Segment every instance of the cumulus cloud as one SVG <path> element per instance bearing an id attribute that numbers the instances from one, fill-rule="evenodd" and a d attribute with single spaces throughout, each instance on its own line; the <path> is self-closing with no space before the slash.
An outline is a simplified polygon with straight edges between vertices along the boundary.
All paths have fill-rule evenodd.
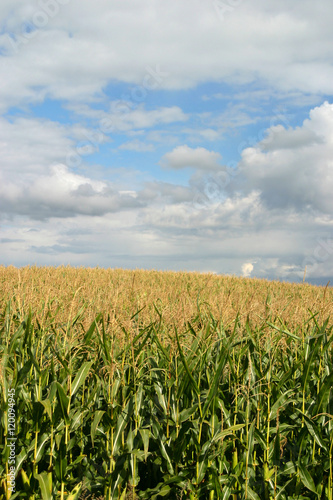
<path id="1" fill-rule="evenodd" d="M 59 8 L 57 14 L 50 16 L 32 0 L 18 1 L 13 9 L 11 0 L 3 0 L 1 7 L 3 15 L 3 27 L 9 32 L 0 37 L 1 50 L 8 55 L 0 60 L 1 82 L 0 101 L 3 108 L 21 101 L 38 101 L 42 93 L 53 98 L 86 102 L 103 94 L 103 90 L 109 81 L 121 81 L 140 86 L 147 91 L 154 88 L 171 89 L 185 89 L 206 81 L 248 83 L 259 79 L 280 90 L 300 90 L 307 92 L 331 93 L 333 86 L 331 18 L 333 14 L 333 7 L 329 0 L 324 0 L 319 8 L 313 8 L 313 3 L 299 0 L 291 6 L 288 2 L 269 3 L 259 0 L 250 5 L 244 2 L 233 8 L 227 19 L 223 21 L 214 5 L 218 3 L 195 0 L 181 2 L 173 0 L 166 5 L 163 0 L 155 0 L 153 9 L 144 0 L 116 2 L 99 1 L 98 8 L 88 0 L 72 0 L 66 4 L 55 3 Z M 38 14 L 46 19 L 42 26 L 38 19 Z"/>
<path id="2" fill-rule="evenodd" d="M 151 201 L 155 200 L 162 201 L 168 205 L 174 203 L 193 202 L 193 191 L 189 187 L 177 185 L 173 183 L 161 182 L 153 181 L 155 182 L 146 182 L 145 187 L 139 193 L 140 200 Z"/>
<path id="3" fill-rule="evenodd" d="M 177 147 L 163 156 L 161 162 L 164 167 L 176 170 L 192 167 L 195 171 L 188 185 L 154 181 L 146 182 L 143 188 L 135 190 L 118 188 L 108 181 L 96 180 L 73 171 L 63 164 L 51 162 L 56 156 L 49 151 L 68 144 L 64 127 L 51 125 L 46 121 L 32 120 L 29 134 L 29 120 L 12 120 L 6 132 L 6 121 L 2 121 L 3 138 L 8 144 L 3 150 L 6 168 L 2 169 L 0 183 L 0 208 L 2 214 L 24 216 L 43 224 L 47 218 L 58 217 L 71 224 L 72 219 L 86 217 L 85 224 L 91 216 L 103 226 L 110 214 L 118 213 L 112 224 L 124 235 L 122 241 L 128 243 L 126 235 L 129 231 L 137 242 L 140 232 L 156 245 L 155 263 L 160 262 L 162 248 L 170 258 L 186 259 L 193 264 L 193 268 L 201 269 L 200 259 L 211 262 L 217 270 L 224 269 L 236 273 L 241 269 L 244 276 L 251 274 L 250 265 L 257 261 L 256 276 L 269 276 L 283 279 L 289 275 L 301 280 L 306 264 L 310 275 L 323 276 L 332 266 L 332 253 L 327 253 L 327 259 L 321 259 L 323 250 L 316 251 L 316 240 L 322 231 L 332 227 L 329 192 L 332 186 L 330 171 L 332 152 L 332 104 L 325 103 L 310 112 L 309 116 L 299 128 L 272 126 L 257 147 L 244 150 L 236 175 L 229 183 L 222 187 L 225 195 L 220 198 L 205 198 L 203 203 L 195 197 L 201 179 L 203 184 L 221 172 L 221 156 L 216 152 L 201 148 L 191 148 L 185 145 Z M 58 254 L 71 255 L 81 243 L 70 243 L 64 238 L 43 239 L 37 234 L 29 233 L 32 254 L 54 256 Z M 11 253 L 13 244 L 19 245 L 20 233 L 7 232 L 2 235 L 2 245 Z M 38 167 L 34 172 L 32 167 L 25 172 L 24 163 L 34 166 L 34 157 Z M 22 142 L 22 148 L 14 147 L 16 138 Z M 101 242 L 106 237 L 102 229 L 101 236 L 96 239 Z M 302 178 L 304 191 L 297 189 Z M 87 257 L 91 253 L 87 242 Z M 20 177 L 9 172 L 20 172 Z"/>
<path id="4" fill-rule="evenodd" d="M 64 218 L 83 214 L 95 216 L 117 211 L 141 205 L 134 195 L 115 191 L 108 183 L 98 181 L 73 173 L 64 165 L 56 165 L 51 168 L 49 173 L 31 178 L 26 178 L 19 181 L 5 181 L 0 177 L 0 209 L 2 213 L 21 215 L 27 216 L 33 219 L 41 220 L 53 217 Z"/>
<path id="5" fill-rule="evenodd" d="M 248 141 L 237 168 L 228 170 L 223 164 L 225 157 L 236 156 L 244 127 L 257 125 L 267 110 L 258 110 L 258 104 L 268 106 L 271 98 L 293 101 L 299 106 L 314 106 L 333 93 L 333 33 L 331 27 L 333 4 L 325 0 L 315 9 L 311 0 L 235 2 L 224 20 L 217 6 L 224 3 L 196 0 L 172 1 L 155 0 L 148 6 L 144 0 L 114 2 L 99 0 L 98 8 L 88 0 L 54 1 L 56 12 L 48 15 L 45 2 L 3 0 L 0 7 L 0 111 L 9 112 L 0 119 L 0 169 L 1 253 L 5 262 L 28 263 L 60 263 L 71 258 L 73 263 L 128 266 L 145 265 L 158 267 L 204 269 L 251 275 L 255 263 L 256 276 L 284 277 L 288 276 L 303 277 L 304 266 L 318 277 L 333 273 L 332 245 L 333 131 L 333 105 L 328 102 L 313 109 L 303 124 L 297 127 L 287 124 L 270 126 L 261 140 Z M 56 103 L 66 109 L 66 115 L 78 122 L 65 124 L 37 117 L 31 104 Z M 194 88 L 199 104 L 193 112 L 182 91 Z M 48 224 L 48 218 L 61 218 L 61 225 Z M 202 96 L 199 92 L 207 93 L 211 83 L 215 96 Z M 149 153 L 146 161 L 142 154 L 130 157 L 131 152 Z M 88 156 L 103 149 L 102 153 L 85 162 Z M 79 164 L 75 165 L 66 160 L 79 157 Z"/>
<path id="6" fill-rule="evenodd" d="M 244 263 L 241 268 L 243 276 L 246 277 L 250 277 L 254 267 L 252 263 Z"/>
<path id="7" fill-rule="evenodd" d="M 178 170 L 186 168 L 192 168 L 202 170 L 204 171 L 215 170 L 222 166 L 218 163 L 221 159 L 221 155 L 216 152 L 208 150 L 202 147 L 192 148 L 186 145 L 182 145 L 177 147 L 172 151 L 164 155 L 160 163 L 162 167 L 172 169 Z"/>
<path id="8" fill-rule="evenodd" d="M 70 127 L 63 126 L 58 123 L 47 120 L 35 118 L 27 118 L 23 117 L 11 118 L 0 117 L 0 172 L 12 175 L 36 175 L 45 172 L 46 165 L 64 160 L 67 151 L 73 144 Z"/>
<path id="9" fill-rule="evenodd" d="M 332 196 L 333 184 L 333 105 L 326 102 L 321 106 L 314 108 L 301 127 L 287 129 L 282 126 L 271 127 L 266 138 L 258 143 L 256 147 L 248 148 L 243 151 L 238 170 L 239 174 L 237 180 L 229 186 L 235 189 L 240 189 L 244 192 L 259 190 L 261 199 L 267 207 L 280 209 L 289 207 L 299 211 L 310 209 L 329 214 L 333 212 L 333 200 Z"/>

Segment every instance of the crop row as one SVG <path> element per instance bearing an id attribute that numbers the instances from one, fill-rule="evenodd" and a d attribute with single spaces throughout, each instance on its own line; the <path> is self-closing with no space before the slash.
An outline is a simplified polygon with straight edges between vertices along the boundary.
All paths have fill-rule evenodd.
<path id="1" fill-rule="evenodd" d="M 174 331 L 174 343 L 167 339 L 161 327 L 161 314 L 156 322 L 140 327 L 137 335 L 120 348 L 115 337 L 106 333 L 108 319 L 99 314 L 84 334 L 76 335 L 81 328 L 78 317 L 64 326 L 41 326 L 31 312 L 23 318 L 13 311 L 9 303 L 0 318 L 0 372 L 1 394 L 0 451 L 0 500 L 19 498 L 50 500 L 56 498 L 73 500 L 93 495 L 108 499 L 233 499 L 333 499 L 333 470 L 332 456 L 333 434 L 333 401 L 332 397 L 333 365 L 329 321 L 319 324 L 313 314 L 302 332 L 290 332 L 285 325 L 269 325 L 270 335 L 262 328 L 252 328 L 248 322 L 244 330 L 236 318 L 233 330 L 226 330 L 212 317 L 203 324 L 197 317 L 182 332 Z M 15 468 L 10 469 L 11 454 L 15 448 Z M 16 472 L 11 482 L 11 470 Z"/>

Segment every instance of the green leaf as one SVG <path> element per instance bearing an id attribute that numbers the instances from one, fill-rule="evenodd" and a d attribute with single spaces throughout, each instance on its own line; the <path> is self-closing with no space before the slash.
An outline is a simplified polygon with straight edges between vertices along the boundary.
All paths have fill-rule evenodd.
<path id="1" fill-rule="evenodd" d="M 322 384 L 316 399 L 315 405 L 313 409 L 313 415 L 316 415 L 320 413 L 324 413 L 326 410 L 333 381 L 333 373 L 327 377 Z"/>
<path id="2" fill-rule="evenodd" d="M 227 486 L 223 488 L 222 500 L 227 500 L 229 499 L 231 494 L 232 494 L 232 488 L 229 486 Z"/>
<path id="3" fill-rule="evenodd" d="M 179 423 L 182 423 L 186 421 L 196 412 L 198 408 L 198 404 L 196 402 L 191 408 L 187 408 L 183 410 L 179 413 Z"/>
<path id="4" fill-rule="evenodd" d="M 252 461 L 254 455 L 253 451 L 254 445 L 254 434 L 256 422 L 256 419 L 254 419 L 250 427 L 248 435 L 247 443 L 248 451 L 247 449 L 248 457 L 248 464 L 251 465 L 252 465 L 253 462 Z"/>
<path id="5" fill-rule="evenodd" d="M 95 412 L 95 414 L 94 419 L 91 428 L 91 435 L 92 447 L 94 447 L 94 441 L 98 425 L 105 411 L 99 410 Z"/>
<path id="6" fill-rule="evenodd" d="M 44 406 L 44 408 L 50 419 L 51 421 L 52 417 L 52 410 L 51 401 L 49 399 L 45 399 L 45 400 L 39 402 Z"/>
<path id="7" fill-rule="evenodd" d="M 65 442 L 65 435 L 63 434 L 61 438 L 61 441 L 59 445 L 59 450 L 57 458 L 55 461 L 55 471 L 59 481 L 63 482 L 64 479 L 66 474 L 67 466 L 67 459 L 66 455 L 67 449 Z"/>
<path id="8" fill-rule="evenodd" d="M 72 432 L 76 431 L 80 424 L 83 425 L 84 421 L 83 419 L 84 417 L 88 412 L 88 410 L 83 410 L 80 408 L 73 414 L 71 411 L 71 418 L 70 416 L 71 421 L 70 426 L 70 432 Z"/>
<path id="9" fill-rule="evenodd" d="M 290 389 L 281 395 L 274 404 L 271 409 L 269 416 L 270 420 L 275 419 L 277 416 L 278 411 L 280 411 L 282 407 L 291 402 L 292 402 L 292 398 L 291 400 L 289 395 L 294 394 L 295 390 L 294 389 Z"/>
<path id="10" fill-rule="evenodd" d="M 198 396 L 200 395 L 200 391 L 196 382 L 188 366 L 187 362 L 180 344 L 179 336 L 177 330 L 177 328 L 175 328 L 175 333 L 179 352 L 183 365 L 188 376 L 192 386 L 194 390 Z"/>
<path id="11" fill-rule="evenodd" d="M 327 451 L 327 447 L 323 439 L 320 434 L 318 427 L 311 419 L 300 410 L 296 408 L 294 409 L 299 412 L 303 417 L 305 423 L 311 436 L 314 438 L 318 445 L 326 451 Z"/>
<path id="12" fill-rule="evenodd" d="M 259 496 L 248 486 L 247 489 L 247 494 L 249 499 L 254 500 L 261 500 Z"/>
<path id="13" fill-rule="evenodd" d="M 54 399 L 57 392 L 57 381 L 53 381 L 51 384 L 48 396 L 48 398 L 50 401 L 52 403 Z"/>
<path id="14" fill-rule="evenodd" d="M 222 374 L 227 358 L 228 348 L 222 348 L 220 352 L 217 369 L 216 369 L 207 398 L 203 408 L 201 418 L 203 421 L 205 417 L 211 403 L 218 391 L 220 381 Z M 230 346 L 230 340 L 229 343 Z"/>
<path id="15" fill-rule="evenodd" d="M 318 343 L 316 343 L 316 345 L 312 347 L 311 352 L 310 350 L 310 355 L 308 356 L 304 366 L 302 377 L 303 392 L 304 391 L 305 391 L 310 374 L 312 371 L 311 369 L 313 361 L 314 356 L 315 356 L 318 349 Z M 309 345 L 309 350 L 310 348 L 310 343 L 307 343 L 307 348 Z"/>
<path id="16" fill-rule="evenodd" d="M 66 500 L 78 500 L 81 493 L 82 487 L 82 482 L 79 483 L 79 484 L 75 486 L 73 490 L 69 494 L 66 498 Z"/>
<path id="17" fill-rule="evenodd" d="M 16 350 L 19 344 L 19 340 L 22 335 L 23 332 L 25 327 L 25 322 L 23 322 L 18 328 L 12 337 L 10 343 L 8 347 L 8 355 L 12 354 L 12 351 Z M 27 319 L 27 324 L 28 328 L 30 327 L 31 317 L 31 311 Z"/>
<path id="18" fill-rule="evenodd" d="M 170 486 L 166 485 L 165 485 L 159 490 L 158 494 L 152 496 L 151 499 L 152 500 L 157 500 L 159 496 L 165 497 L 163 496 L 169 495 L 171 489 Z"/>
<path id="19" fill-rule="evenodd" d="M 266 441 L 263 435 L 259 429 L 255 428 L 254 433 L 254 437 L 255 435 L 256 440 L 261 446 L 264 449 L 266 449 Z"/>
<path id="20" fill-rule="evenodd" d="M 273 459 L 273 464 L 277 466 L 280 465 L 280 452 L 281 454 L 280 445 L 280 433 L 278 428 L 277 430 L 276 437 L 275 437 L 273 450 L 273 454 L 272 461 Z"/>
<path id="21" fill-rule="evenodd" d="M 208 465 L 208 460 L 205 456 L 204 458 L 200 460 L 200 462 L 198 470 L 198 484 L 201 483 L 205 476 L 206 471 L 209 464 Z"/>
<path id="22" fill-rule="evenodd" d="M 162 455 L 165 460 L 166 460 L 168 471 L 171 475 L 174 475 L 174 471 L 172 463 L 169 455 L 165 445 L 166 439 L 163 433 L 162 429 L 160 425 L 157 421 L 154 421 L 152 425 L 153 431 Z"/>
<path id="23" fill-rule="evenodd" d="M 41 490 L 42 500 L 52 500 L 52 487 L 49 487 L 53 484 L 50 485 L 48 474 L 47 472 L 41 472 L 43 473 L 37 475 L 37 480 L 38 478 L 40 488 Z"/>
<path id="24" fill-rule="evenodd" d="M 68 367 L 68 362 L 60 356 L 59 352 L 58 351 L 51 343 L 50 346 L 54 354 L 65 370 L 68 375 L 70 375 L 70 371 Z M 53 359 L 52 362 L 53 364 Z M 55 333 L 56 335 L 56 332 Z M 51 365 L 52 367 L 52 364 Z"/>
<path id="25" fill-rule="evenodd" d="M 35 358 L 35 353 L 33 353 L 29 345 L 27 348 L 27 351 L 34 366 L 38 374 L 41 375 L 41 371 L 39 366 Z"/>
<path id="26" fill-rule="evenodd" d="M 44 433 L 38 441 L 37 451 L 36 456 L 36 463 L 40 461 L 43 456 L 43 452 L 46 444 L 50 439 L 50 434 L 48 433 Z"/>
<path id="27" fill-rule="evenodd" d="M 295 335 L 288 331 L 289 330 L 279 328 L 275 325 L 267 321 L 266 323 L 271 327 L 279 332 L 280 332 L 290 337 L 295 340 L 299 341 L 303 340 L 300 337 Z"/>
<path id="28" fill-rule="evenodd" d="M 17 377 L 16 383 L 16 387 L 20 385 L 22 381 L 26 381 L 26 377 L 30 370 L 32 365 L 32 361 L 30 358 L 19 371 Z"/>
<path id="29" fill-rule="evenodd" d="M 86 345 L 88 345 L 96 328 L 97 323 L 100 321 L 102 315 L 103 314 L 99 313 L 94 320 L 86 333 L 84 337 L 83 343 Z"/>
<path id="30" fill-rule="evenodd" d="M 212 444 L 213 443 L 222 438 L 235 433 L 237 431 L 245 427 L 245 424 L 237 424 L 221 431 L 217 432 L 214 436 L 212 440 Z"/>
<path id="31" fill-rule="evenodd" d="M 41 424 L 43 416 L 44 410 L 44 406 L 40 403 L 42 402 L 36 401 L 38 402 L 33 402 L 32 406 L 33 408 L 33 416 L 35 429 L 39 431 L 40 429 Z"/>
<path id="32" fill-rule="evenodd" d="M 144 448 L 144 454 L 145 460 L 147 460 L 149 447 L 149 442 L 150 430 L 148 429 L 140 429 L 140 431 L 139 431 L 141 436 Z"/>
<path id="33" fill-rule="evenodd" d="M 198 472 L 199 482 L 201 482 L 203 478 L 208 465 L 208 460 L 210 457 L 211 450 L 216 442 L 225 437 L 229 435 L 234 435 L 235 431 L 239 430 L 245 427 L 245 424 L 238 424 L 222 431 L 216 432 L 212 439 L 206 442 L 202 448 L 202 452 L 200 455 L 200 460 Z"/>
<path id="34" fill-rule="evenodd" d="M 126 406 L 119 416 L 118 419 L 116 429 L 114 436 L 113 451 L 113 456 L 117 453 L 120 446 L 121 436 L 133 413 L 134 409 L 133 401 L 133 397 L 131 397 Z"/>
<path id="35" fill-rule="evenodd" d="M 317 493 L 314 482 L 310 474 L 306 468 L 300 462 L 298 463 L 300 478 L 304 486 L 317 495 Z"/>
<path id="36" fill-rule="evenodd" d="M 85 310 L 87 305 L 83 304 L 75 316 L 72 320 L 68 320 L 67 329 L 66 333 L 69 334 L 71 329 L 82 316 L 82 314 Z"/>
<path id="37" fill-rule="evenodd" d="M 85 362 L 80 368 L 72 384 L 71 389 L 71 396 L 74 396 L 77 391 L 84 382 L 86 378 L 93 363 L 92 361 L 88 362 Z"/>
<path id="38" fill-rule="evenodd" d="M 70 422 L 69 417 L 69 399 L 65 393 L 63 388 L 59 382 L 56 382 L 58 400 L 60 404 L 61 410 L 61 412 L 67 426 Z"/>
<path id="39" fill-rule="evenodd" d="M 276 500 L 279 500 L 281 496 L 284 492 L 289 484 L 293 482 L 295 479 L 293 476 L 289 481 L 284 484 L 284 486 L 280 489 L 279 490 L 276 496 Z M 295 470 L 294 468 L 294 472 L 295 474 Z M 286 498 L 284 495 L 284 499 Z"/>
<path id="40" fill-rule="evenodd" d="M 153 334 L 154 340 L 156 344 L 160 350 L 160 352 L 162 352 L 166 360 L 169 360 L 169 354 L 165 348 L 160 341 L 156 332 L 154 328 L 153 330 Z M 154 305 L 154 306 L 157 311 L 155 304 Z"/>
<path id="41" fill-rule="evenodd" d="M 167 413 L 167 404 L 168 404 L 166 396 L 163 393 L 163 389 L 160 383 L 160 382 L 154 384 L 154 389 L 155 389 L 158 400 L 159 403 L 165 414 Z"/>
<path id="42" fill-rule="evenodd" d="M 287 475 L 296 474 L 296 468 L 294 463 L 292 462 L 287 462 L 285 465 L 284 469 L 278 474 L 281 475 Z"/>
<path id="43" fill-rule="evenodd" d="M 16 458 L 16 469 L 19 471 L 21 469 L 22 465 L 27 458 L 28 457 L 28 453 L 26 449 L 24 448 L 22 448 Z"/>

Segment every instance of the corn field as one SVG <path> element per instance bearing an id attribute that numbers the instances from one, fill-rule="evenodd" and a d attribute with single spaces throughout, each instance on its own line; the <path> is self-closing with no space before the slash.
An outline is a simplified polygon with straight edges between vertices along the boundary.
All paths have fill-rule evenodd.
<path id="1" fill-rule="evenodd" d="M 54 298 L 32 304 L 33 295 L 23 298 L 16 290 L 11 299 L 5 294 L 0 317 L 0 398 L 1 411 L 0 434 L 0 499 L 69 500 L 93 498 L 108 499 L 205 499 L 210 500 L 333 499 L 333 402 L 331 386 L 333 381 L 332 324 L 322 314 L 331 308 L 331 290 L 312 287 L 320 302 L 319 312 L 307 311 L 298 326 L 273 310 L 274 291 L 267 295 L 255 321 L 255 310 L 249 309 L 252 314 L 235 313 L 233 321 L 213 314 L 214 307 L 196 297 L 191 313 L 171 322 L 162 299 L 152 301 L 133 311 L 127 306 L 127 318 L 122 304 L 92 315 L 91 303 L 73 308 L 73 297 L 66 310 L 54 304 Z M 282 313 L 286 303 L 281 295 Z M 295 309 L 298 301 L 288 305 Z M 132 307 L 138 304 L 136 295 Z"/>

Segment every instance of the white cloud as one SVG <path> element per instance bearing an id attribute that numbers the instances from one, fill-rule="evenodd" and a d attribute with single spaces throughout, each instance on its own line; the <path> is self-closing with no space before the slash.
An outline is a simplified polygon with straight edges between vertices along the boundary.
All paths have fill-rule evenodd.
<path id="1" fill-rule="evenodd" d="M 160 163 L 164 168 L 174 169 L 177 170 L 185 168 L 192 168 L 204 171 L 215 170 L 222 166 L 218 163 L 221 159 L 221 155 L 216 152 L 208 150 L 202 147 L 195 148 L 191 148 L 186 145 L 182 145 L 177 147 L 172 151 L 164 155 Z"/>
<path id="2" fill-rule="evenodd" d="M 314 108 L 301 126 L 293 127 L 286 123 L 269 127 L 266 137 L 243 151 L 237 170 L 227 172 L 215 142 L 211 149 L 207 143 L 219 140 L 223 158 L 230 156 L 235 141 L 244 144 L 243 128 L 256 124 L 266 114 L 272 100 L 300 106 L 314 106 L 333 93 L 333 33 L 331 27 L 333 4 L 327 0 L 315 5 L 310 0 L 237 2 L 222 21 L 212 1 L 186 0 L 119 1 L 99 0 L 94 3 L 87 0 L 54 1 L 54 16 L 41 8 L 51 4 L 29 0 L 2 0 L 0 10 L 0 111 L 17 105 L 16 117 L 0 117 L 0 172 L 1 254 L 8 263 L 14 254 L 17 262 L 61 263 L 63 258 L 81 264 L 136 266 L 140 255 L 140 266 L 203 269 L 251 275 L 255 263 L 256 276 L 286 277 L 291 275 L 303 277 L 305 257 L 309 273 L 318 276 L 333 275 L 333 252 L 317 245 L 323 233 L 328 232 L 329 250 L 333 233 L 333 104 L 326 103 Z M 42 103 L 48 99 L 57 99 L 69 115 L 80 123 L 66 125 L 35 117 L 31 103 Z M 214 96 L 203 97 L 193 111 L 182 90 L 215 82 L 222 87 L 212 85 Z M 133 165 L 134 152 L 151 152 L 140 172 L 128 169 L 127 159 Z M 73 152 L 81 157 L 80 169 L 65 166 L 68 153 Z M 92 167 L 84 162 L 86 155 L 97 152 L 102 143 L 105 148 Z M 105 134 L 95 147 L 88 139 L 100 133 Z M 48 224 L 47 218 L 61 218 L 61 224 Z M 37 25 L 41 14 L 46 20 L 44 27 Z M 162 170 L 154 162 L 160 152 Z M 103 143 L 114 140 L 112 151 Z M 97 164 L 101 157 L 108 166 Z M 230 144 L 225 142 L 226 133 L 231 139 Z"/>
<path id="3" fill-rule="evenodd" d="M 41 95 L 84 102 L 101 95 L 108 82 L 117 80 L 136 85 L 136 99 L 140 99 L 139 93 L 156 87 L 166 89 L 185 89 L 206 81 L 247 83 L 260 80 L 279 90 L 297 90 L 314 93 L 333 93 L 333 69 L 331 65 L 333 50 L 331 23 L 333 6 L 329 0 L 324 0 L 314 8 L 313 2 L 298 0 L 291 4 L 286 2 L 270 3 L 260 0 L 251 3 L 243 2 L 232 11 L 223 22 L 214 8 L 214 2 L 204 2 L 200 0 L 171 1 L 167 4 L 162 0 L 154 0 L 152 6 L 143 0 L 116 2 L 100 0 L 97 5 L 87 0 L 72 0 L 63 6 L 58 3 L 59 12 L 52 16 L 44 13 L 45 27 L 36 26 L 36 14 L 42 10 L 33 0 L 18 1 L 13 9 L 12 0 L 2 0 L 3 27 L 8 29 L 11 37 L 22 43 L 14 44 L 7 35 L 1 35 L 0 42 L 7 56 L 0 59 L 1 82 L 0 101 L 2 108 L 27 100 L 39 100 Z M 34 28 L 29 37 L 26 33 L 26 24 Z M 160 67 L 154 79 L 150 74 Z"/>
<path id="4" fill-rule="evenodd" d="M 20 118 L 10 119 L 0 118 L 0 152 L 1 172 L 10 175 L 36 175 L 45 171 L 46 165 L 56 162 L 60 162 L 65 159 L 67 150 L 72 146 L 73 142 L 68 136 L 71 135 L 70 128 L 51 121 L 33 118 Z"/>
<path id="5" fill-rule="evenodd" d="M 333 213 L 333 105 L 326 102 L 322 106 L 314 108 L 310 113 L 310 118 L 305 120 L 302 126 L 295 129 L 276 126 L 269 129 L 267 137 L 255 147 L 245 149 L 242 153 L 242 159 L 239 165 L 239 175 L 235 182 L 230 184 L 230 188 L 235 189 L 240 188 L 244 192 L 248 192 L 254 189 L 260 191 L 262 200 L 269 208 L 282 208 L 289 207 L 301 211 L 310 209 L 328 214 Z"/>
<path id="6" fill-rule="evenodd" d="M 41 220 L 54 217 L 63 218 L 73 217 L 79 214 L 94 216 L 118 211 L 141 205 L 132 194 L 118 192 L 108 183 L 93 180 L 87 177 L 72 173 L 65 165 L 56 165 L 51 168 L 49 173 L 33 177 L 28 176 L 18 181 L 0 179 L 0 208 L 2 213 L 26 216 L 33 219 Z"/>
<path id="7" fill-rule="evenodd" d="M 169 206 L 173 204 L 177 204 L 187 202 L 193 202 L 193 190 L 189 187 L 177 185 L 165 182 L 158 182 L 147 182 L 143 190 L 141 190 L 139 194 L 142 201 L 154 201 L 166 203 L 166 207 L 164 209 L 164 213 L 168 213 Z"/>
<path id="8" fill-rule="evenodd" d="M 182 128 L 182 133 L 188 135 L 190 141 L 196 142 L 204 140 L 211 141 L 215 141 L 219 138 L 221 137 L 221 133 L 219 131 L 215 130 L 212 128 L 197 129 L 193 128 L 184 128 L 183 130 Z"/>
<path id="9" fill-rule="evenodd" d="M 244 263 L 241 268 L 243 276 L 246 277 L 250 277 L 254 267 L 252 263 Z"/>
<path id="10" fill-rule="evenodd" d="M 124 143 L 120 146 L 119 147 L 120 150 L 126 150 L 140 152 L 149 152 L 154 150 L 154 146 L 152 144 L 148 144 L 142 141 L 136 140 L 132 140 L 134 141 L 129 141 L 125 143 Z"/>
<path id="11" fill-rule="evenodd" d="M 180 121 L 184 121 L 188 118 L 178 106 L 164 107 L 149 111 L 144 110 L 143 106 L 141 106 L 133 111 L 129 110 L 125 113 L 121 113 L 120 117 L 116 110 L 109 118 L 116 121 L 117 125 L 115 125 L 117 129 L 144 129 L 153 127 L 160 124 L 167 124 Z M 122 123 L 122 125 L 118 124 Z"/>
<path id="12" fill-rule="evenodd" d="M 210 125 L 218 128 L 221 132 L 225 132 L 229 130 L 233 129 L 247 125 L 256 123 L 257 119 L 249 114 L 250 106 L 244 103 L 238 104 L 228 105 L 226 110 L 216 116 L 211 117 L 207 120 Z"/>
<path id="13" fill-rule="evenodd" d="M 15 215 L 18 229 L 22 217 L 32 225 L 36 222 L 45 228 L 47 218 L 61 218 L 68 227 L 75 227 L 74 218 L 90 226 L 95 220 L 109 228 L 111 214 L 118 214 L 112 220 L 112 226 L 119 231 L 118 251 L 127 253 L 121 263 L 134 262 L 135 242 L 140 242 L 142 259 L 148 251 L 147 266 L 169 261 L 172 268 L 177 257 L 181 269 L 182 259 L 194 269 L 206 269 L 209 260 L 211 268 L 220 271 L 250 273 L 250 268 L 242 265 L 256 263 L 256 276 L 268 276 L 284 279 L 291 275 L 301 280 L 307 258 L 308 276 L 324 276 L 333 269 L 333 250 L 322 258 L 324 250 L 318 250 L 316 240 L 324 231 L 333 231 L 333 223 L 330 215 L 332 182 L 330 171 L 332 152 L 332 105 L 326 103 L 312 110 L 302 126 L 293 129 L 276 126 L 270 128 L 265 139 L 255 147 L 244 150 L 237 176 L 221 187 L 221 196 L 204 195 L 200 200 L 196 194 L 205 194 L 210 182 L 223 171 L 220 154 L 203 148 L 191 148 L 185 145 L 177 147 L 163 156 L 161 163 L 170 169 L 194 168 L 195 172 L 188 185 L 179 186 L 172 182 L 146 181 L 144 188 L 133 189 L 130 178 L 122 188 L 108 181 L 92 179 L 89 173 L 83 175 L 70 169 L 57 160 L 71 141 L 66 134 L 80 135 L 79 131 L 43 120 L 18 118 L 8 122 L 4 118 L 0 123 L 3 146 L 2 150 L 4 166 L 1 170 L 0 205 L 3 221 Z M 30 256 L 43 255 L 57 263 L 62 256 L 78 256 L 76 262 L 87 263 L 93 254 L 93 240 L 104 248 L 109 238 L 103 229 L 95 239 L 88 237 L 67 238 L 54 235 L 53 239 L 30 234 L 20 243 L 21 228 L 18 232 L 1 229 L 1 244 L 9 258 L 14 247 L 22 248 L 29 243 L 31 250 L 25 253 Z M 130 246 L 127 233 L 131 233 L 134 243 Z"/>
<path id="14" fill-rule="evenodd" d="M 106 112 L 102 110 L 93 109 L 86 105 L 72 105 L 67 107 L 72 110 L 80 117 L 85 117 L 97 120 L 99 129 L 108 133 L 120 133 L 124 132 L 129 133 L 134 131 L 139 132 L 143 129 L 148 129 L 160 125 L 186 121 L 188 117 L 178 106 L 166 107 L 158 107 L 152 110 L 146 110 L 143 104 L 139 105 L 129 102 L 119 100 L 110 102 L 110 111 Z"/>

